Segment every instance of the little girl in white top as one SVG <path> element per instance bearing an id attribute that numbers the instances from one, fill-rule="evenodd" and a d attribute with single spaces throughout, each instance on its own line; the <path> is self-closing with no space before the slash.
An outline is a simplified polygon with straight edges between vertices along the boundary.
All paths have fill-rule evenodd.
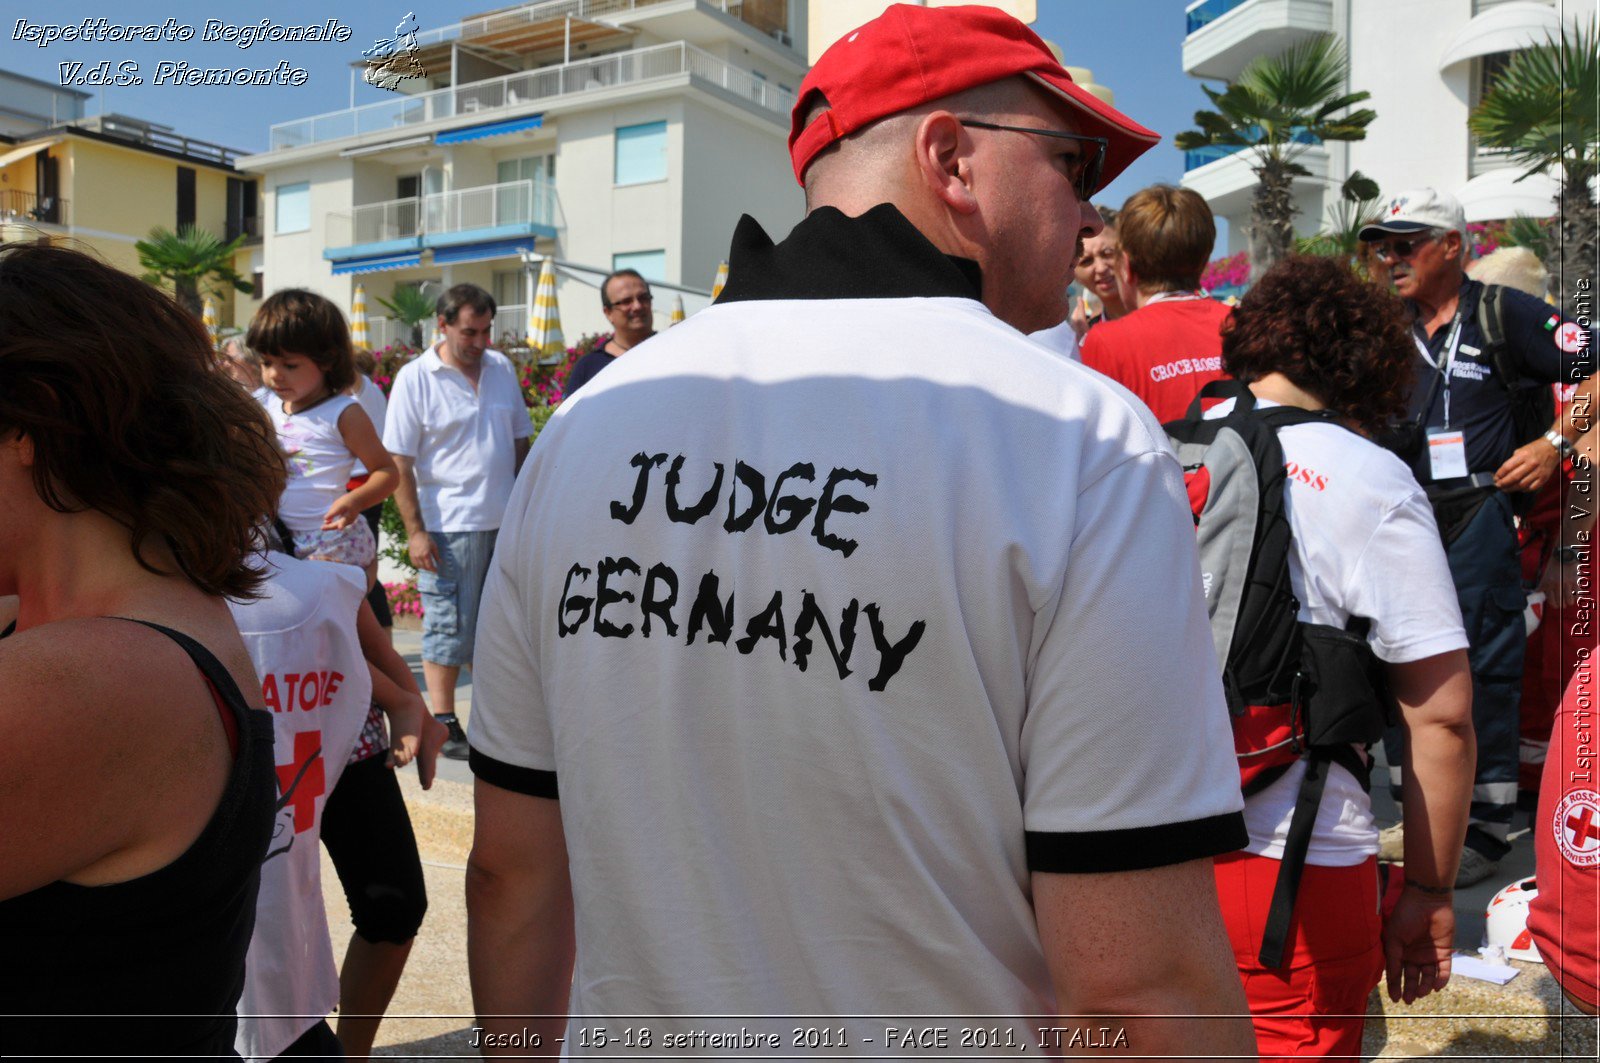
<path id="1" fill-rule="evenodd" d="M 369 585 L 375 577 L 376 543 L 360 513 L 391 495 L 397 483 L 396 468 L 360 402 L 344 393 L 355 381 L 355 365 L 347 326 L 339 309 L 327 299 L 309 291 L 294 289 L 277 292 L 265 301 L 253 319 L 245 342 L 261 356 L 264 382 L 274 395 L 266 404 L 288 460 L 289 477 L 277 515 L 292 534 L 293 553 L 299 558 L 350 563 L 367 571 Z M 370 473 L 361 487 L 346 489 L 358 459 Z"/>

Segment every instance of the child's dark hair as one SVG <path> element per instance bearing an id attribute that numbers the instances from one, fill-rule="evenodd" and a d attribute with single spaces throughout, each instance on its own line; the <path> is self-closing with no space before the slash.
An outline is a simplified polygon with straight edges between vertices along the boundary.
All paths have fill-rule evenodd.
<path id="1" fill-rule="evenodd" d="M 324 372 L 328 388 L 335 394 L 342 393 L 355 383 L 354 357 L 347 324 L 339 308 L 325 297 L 303 289 L 285 289 L 271 295 L 256 312 L 246 336 L 246 344 L 261 355 L 280 356 L 291 354 L 307 357 Z"/>

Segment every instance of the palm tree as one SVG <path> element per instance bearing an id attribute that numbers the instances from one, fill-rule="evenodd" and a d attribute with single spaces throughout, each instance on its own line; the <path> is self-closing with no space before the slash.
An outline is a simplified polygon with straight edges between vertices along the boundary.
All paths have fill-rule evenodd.
<path id="1" fill-rule="evenodd" d="M 1253 158 L 1251 168 L 1260 180 L 1253 196 L 1251 238 L 1252 280 L 1288 254 L 1293 244 L 1293 220 L 1297 211 L 1292 194 L 1293 178 L 1310 176 L 1310 172 L 1296 161 L 1311 145 L 1331 140 L 1350 141 L 1363 139 L 1377 113 L 1367 108 L 1334 117 L 1371 96 L 1365 91 L 1345 93 L 1348 65 L 1343 49 L 1334 38 L 1324 35 L 1306 40 L 1277 55 L 1257 57 L 1244 68 L 1237 80 L 1221 91 L 1201 86 L 1217 110 L 1195 112 L 1196 129 L 1179 134 L 1174 143 L 1184 151 L 1213 146 L 1248 150 Z"/>
<path id="2" fill-rule="evenodd" d="M 422 345 L 422 324 L 436 317 L 436 302 L 425 295 L 420 287 L 413 285 L 397 285 L 392 292 L 392 301 L 377 297 L 379 301 L 400 324 L 411 330 L 411 346 L 420 349 Z"/>
<path id="3" fill-rule="evenodd" d="M 248 295 L 255 289 L 233 269 L 233 256 L 245 239 L 244 235 L 226 243 L 208 231 L 186 224 L 175 232 L 161 227 L 152 228 L 148 238 L 135 244 L 141 266 L 146 270 L 143 279 L 154 286 L 170 284 L 178 302 L 198 318 L 202 313 L 202 292 L 213 293 L 226 284 Z"/>
<path id="4" fill-rule="evenodd" d="M 1353 262 L 1360 248 L 1359 231 L 1378 215 L 1381 195 L 1377 184 L 1359 171 L 1354 171 L 1341 187 L 1340 199 L 1327 209 L 1324 228 L 1314 236 L 1295 240 L 1296 252 L 1331 257 L 1341 257 Z"/>
<path id="5" fill-rule="evenodd" d="M 1589 184 L 1600 172 L 1600 27 L 1593 23 L 1588 28 L 1570 27 L 1541 45 L 1516 52 L 1469 119 L 1469 128 L 1485 147 L 1508 149 L 1511 160 L 1525 168 L 1523 178 L 1545 170 L 1560 173 L 1556 239 L 1549 241 L 1544 263 L 1558 282 L 1564 310 L 1576 315 L 1577 279 L 1592 270 L 1600 240 Z"/>

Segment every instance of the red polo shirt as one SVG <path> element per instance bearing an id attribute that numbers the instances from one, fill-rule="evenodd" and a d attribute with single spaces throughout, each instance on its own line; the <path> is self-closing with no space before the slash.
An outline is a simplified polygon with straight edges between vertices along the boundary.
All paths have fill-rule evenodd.
<path id="1" fill-rule="evenodd" d="M 1182 417 L 1203 385 L 1221 378 L 1221 325 L 1232 312 L 1224 304 L 1208 298 L 1170 298 L 1152 302 L 1119 319 L 1099 323 L 1083 337 L 1082 362 L 1123 385 L 1141 399 L 1163 423 Z"/>

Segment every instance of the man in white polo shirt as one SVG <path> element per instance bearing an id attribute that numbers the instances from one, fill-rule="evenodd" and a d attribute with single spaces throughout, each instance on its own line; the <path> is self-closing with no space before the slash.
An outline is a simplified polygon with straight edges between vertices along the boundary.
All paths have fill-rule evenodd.
<path id="1" fill-rule="evenodd" d="M 444 340 L 399 370 L 392 389 L 383 440 L 400 470 L 400 483 L 395 496 L 407 532 L 409 555 L 418 569 L 418 586 L 424 603 L 423 648 L 424 676 L 433 712 L 451 730 L 443 755 L 466 760 L 467 742 L 454 713 L 454 691 L 461 667 L 471 663 L 478 605 L 488 564 L 516 474 L 528 450 L 531 424 L 512 364 L 504 355 L 488 348 L 496 306 L 488 292 L 472 284 L 452 286 L 437 302 L 437 324 Z"/>

